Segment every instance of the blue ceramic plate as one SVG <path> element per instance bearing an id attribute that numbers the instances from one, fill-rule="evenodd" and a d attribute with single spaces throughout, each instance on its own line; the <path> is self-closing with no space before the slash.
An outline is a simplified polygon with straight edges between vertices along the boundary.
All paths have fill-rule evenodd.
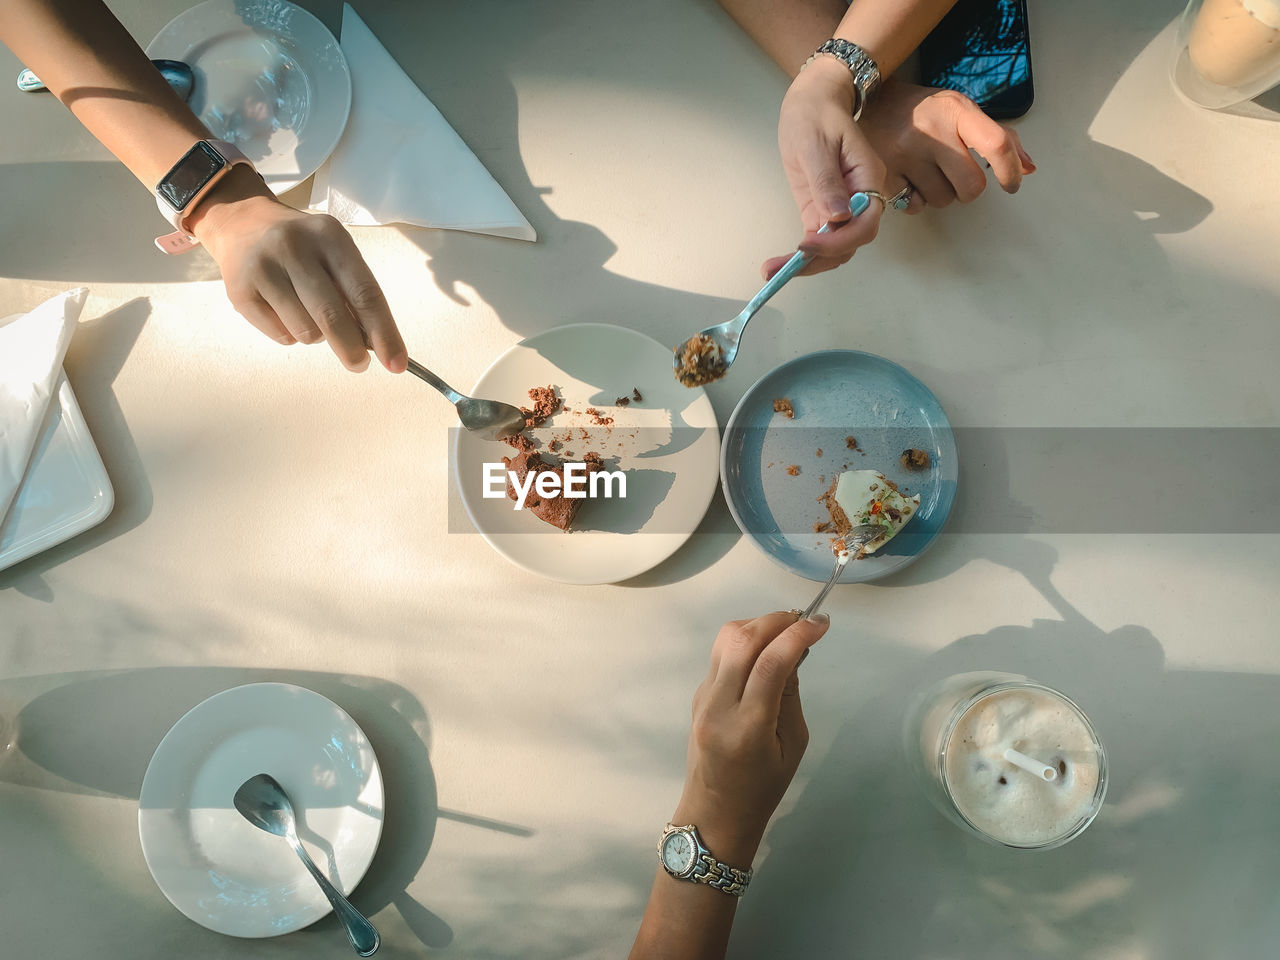
<path id="1" fill-rule="evenodd" d="M 906 495 L 922 496 L 917 514 L 890 543 L 871 556 L 848 564 L 840 583 L 867 582 L 890 575 L 911 563 L 931 545 L 946 522 L 955 498 L 958 470 L 955 440 L 946 415 L 933 393 L 903 368 L 883 358 L 860 351 L 828 350 L 796 358 L 762 377 L 743 395 L 726 426 L 721 449 L 721 480 L 730 511 L 741 530 L 771 559 L 802 577 L 823 583 L 830 575 L 833 561 L 829 533 L 814 533 L 814 523 L 829 519 L 825 506 L 817 500 L 844 469 L 873 469 L 895 481 Z M 904 449 L 927 450 L 931 463 L 924 471 L 908 471 L 900 461 Z M 794 409 L 794 420 L 774 411 L 774 400 L 787 398 Z M 798 475 L 790 475 L 788 467 L 798 467 Z"/>

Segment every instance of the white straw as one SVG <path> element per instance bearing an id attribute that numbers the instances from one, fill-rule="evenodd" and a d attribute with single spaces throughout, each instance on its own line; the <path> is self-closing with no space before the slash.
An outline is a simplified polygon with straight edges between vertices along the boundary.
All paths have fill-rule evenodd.
<path id="1" fill-rule="evenodd" d="M 1057 772 L 1054 768 L 1016 750 L 1010 748 L 1005 750 L 1003 755 L 1006 760 L 1021 769 L 1035 776 L 1042 778 L 1046 781 L 1051 781 L 1056 778 Z"/>

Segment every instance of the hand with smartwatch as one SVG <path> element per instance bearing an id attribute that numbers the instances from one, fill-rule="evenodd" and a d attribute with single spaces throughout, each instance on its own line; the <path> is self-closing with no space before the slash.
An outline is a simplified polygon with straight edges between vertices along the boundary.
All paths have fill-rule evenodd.
<path id="1" fill-rule="evenodd" d="M 753 619 L 733 621 L 722 627 L 713 645 L 709 672 L 695 694 L 683 792 L 671 819 L 658 837 L 659 865 L 646 911 L 630 956 L 632 960 L 713 960 L 724 955 L 737 903 L 750 884 L 752 862 L 768 822 L 794 776 L 809 739 L 800 704 L 797 668 L 811 646 L 821 638 L 830 624 L 825 614 L 799 621 L 795 612 L 776 612 Z"/>
<path id="2" fill-rule="evenodd" d="M 282 343 L 326 341 L 349 370 L 367 368 L 369 348 L 392 373 L 407 369 L 407 352 L 381 290 L 346 230 L 331 217 L 301 213 L 278 201 L 235 148 L 215 140 L 171 88 L 107 7 L 97 0 L 0 0 L 0 41 L 10 48 L 76 116 L 155 196 L 176 231 L 158 242 L 166 252 L 182 252 L 201 242 L 218 264 L 232 305 L 263 333 Z"/>
<path id="3" fill-rule="evenodd" d="M 348 370 L 361 371 L 368 366 L 370 348 L 387 370 L 398 373 L 407 369 L 407 352 L 382 291 L 347 230 L 333 217 L 299 212 L 278 201 L 257 176 L 247 169 L 236 169 L 212 190 L 210 201 L 201 204 L 187 225 L 219 266 L 231 305 L 261 332 L 283 344 L 326 342 Z"/>

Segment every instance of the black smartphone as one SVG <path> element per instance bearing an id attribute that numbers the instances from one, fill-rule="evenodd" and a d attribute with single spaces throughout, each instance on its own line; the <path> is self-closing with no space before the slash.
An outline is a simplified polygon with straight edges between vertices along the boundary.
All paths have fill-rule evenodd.
<path id="1" fill-rule="evenodd" d="M 918 48 L 922 84 L 955 90 L 971 98 L 990 116 L 997 119 L 1021 117 L 1030 108 L 1033 98 L 1030 40 L 1025 0 L 957 0 L 954 6 Z"/>

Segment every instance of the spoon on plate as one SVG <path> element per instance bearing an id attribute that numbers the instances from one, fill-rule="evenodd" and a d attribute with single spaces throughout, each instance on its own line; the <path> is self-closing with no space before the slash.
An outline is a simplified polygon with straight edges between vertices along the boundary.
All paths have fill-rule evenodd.
<path id="1" fill-rule="evenodd" d="M 294 811 L 288 795 L 278 782 L 268 774 L 262 773 L 249 779 L 236 790 L 232 801 L 243 817 L 259 829 L 286 838 L 334 908 L 335 914 L 344 928 L 353 947 L 360 956 L 367 957 L 376 952 L 380 944 L 380 937 L 373 925 L 342 895 L 318 869 L 298 839 Z"/>
<path id="2" fill-rule="evenodd" d="M 673 363 L 676 379 L 686 386 L 695 387 L 717 380 L 725 375 L 736 357 L 741 336 L 747 324 L 759 309 L 791 279 L 811 262 L 815 257 L 798 250 L 764 285 L 736 317 L 726 322 L 706 328 L 683 342 L 674 349 Z M 849 212 L 856 217 L 866 210 L 870 202 L 870 194 L 859 192 L 850 197 Z M 827 222 L 818 231 L 819 235 L 831 232 L 832 224 Z"/>
<path id="3" fill-rule="evenodd" d="M 184 62 L 164 59 L 151 61 L 183 101 L 188 101 L 194 91 L 195 77 L 191 67 Z M 19 89 L 25 92 L 32 92 L 46 89 L 45 85 L 29 68 L 24 68 L 18 75 L 16 83 Z"/>
<path id="4" fill-rule="evenodd" d="M 526 426 L 525 414 L 517 407 L 510 404 L 488 400 L 471 398 L 459 393 L 421 364 L 410 357 L 407 370 L 432 386 L 446 397 L 457 409 L 462 427 L 487 439 L 497 440 L 520 433 Z"/>
<path id="5" fill-rule="evenodd" d="M 862 557 L 861 548 L 885 533 L 885 526 L 872 524 L 855 526 L 841 538 L 846 546 L 836 553 L 834 568 L 831 575 L 814 600 L 800 615 L 799 619 L 806 619 L 816 613 L 823 601 L 839 579 L 845 567 L 850 561 Z"/>

